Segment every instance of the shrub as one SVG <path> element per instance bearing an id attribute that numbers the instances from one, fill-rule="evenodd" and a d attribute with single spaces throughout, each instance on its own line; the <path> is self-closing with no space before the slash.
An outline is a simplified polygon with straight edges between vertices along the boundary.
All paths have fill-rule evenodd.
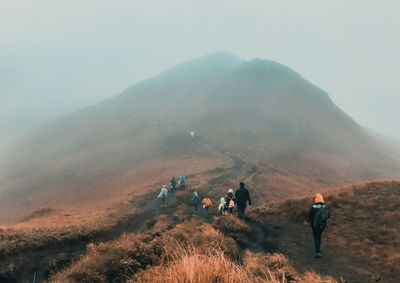
<path id="1" fill-rule="evenodd" d="M 239 219 L 230 213 L 229 215 L 224 216 L 214 217 L 214 225 L 224 232 L 243 232 L 247 233 L 251 232 L 251 227 L 244 221 Z"/>

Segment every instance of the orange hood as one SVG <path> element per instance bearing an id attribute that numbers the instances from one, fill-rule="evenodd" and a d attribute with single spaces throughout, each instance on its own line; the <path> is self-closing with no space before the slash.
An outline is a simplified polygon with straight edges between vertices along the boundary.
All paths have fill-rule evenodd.
<path id="1" fill-rule="evenodd" d="M 324 200 L 322 194 L 316 194 L 315 199 L 315 203 L 324 203 Z"/>

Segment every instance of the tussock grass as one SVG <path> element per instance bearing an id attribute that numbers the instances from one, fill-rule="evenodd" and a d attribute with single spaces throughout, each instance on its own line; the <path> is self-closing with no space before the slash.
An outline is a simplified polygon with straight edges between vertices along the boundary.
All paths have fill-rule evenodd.
<path id="1" fill-rule="evenodd" d="M 247 233 L 251 232 L 251 228 L 245 221 L 238 219 L 238 217 L 232 214 L 231 214 L 223 216 L 215 217 L 214 218 L 214 224 L 221 230 L 225 232 L 234 232 Z"/>
<path id="2" fill-rule="evenodd" d="M 89 244 L 87 248 L 87 253 L 78 261 L 70 267 L 55 275 L 50 282 L 124 282 L 132 272 L 136 272 L 141 269 L 145 268 L 149 265 L 156 265 L 160 264 L 161 260 L 162 247 L 155 242 L 151 241 L 149 237 L 138 237 L 133 234 L 128 235 L 124 234 L 119 240 L 106 243 L 101 243 L 97 245 Z"/>
<path id="3" fill-rule="evenodd" d="M 199 282 L 233 282 L 304 282 L 305 275 L 299 274 L 282 254 L 257 254 L 246 251 L 241 257 L 236 242 L 231 238 L 225 236 L 211 225 L 194 218 L 178 223 L 171 224 L 171 219 L 161 215 L 151 231 L 139 234 L 126 234 L 116 241 L 96 245 L 90 244 L 85 255 L 79 260 L 66 269 L 53 276 L 49 282 Z M 315 274 L 315 282 L 336 282 L 331 278 L 321 277 Z"/>
<path id="4" fill-rule="evenodd" d="M 140 272 L 127 282 L 131 283 L 136 282 L 158 282 L 165 283 L 169 282 L 184 283 L 188 282 L 195 283 L 217 282 L 226 283 L 255 283 L 302 282 L 338 282 L 330 277 L 322 277 L 313 272 L 308 272 L 304 274 L 300 274 L 291 266 L 286 258 L 280 254 L 267 255 L 259 254 L 254 254 L 248 251 L 246 253 L 242 264 L 231 260 L 221 249 L 217 248 L 209 249 L 207 254 L 192 246 L 179 249 L 169 255 L 170 261 L 166 264 L 150 268 Z"/>

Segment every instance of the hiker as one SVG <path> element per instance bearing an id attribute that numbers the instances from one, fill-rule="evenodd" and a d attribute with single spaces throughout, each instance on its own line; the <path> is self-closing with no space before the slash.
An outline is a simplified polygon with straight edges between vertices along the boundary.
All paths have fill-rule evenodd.
<path id="1" fill-rule="evenodd" d="M 329 209 L 325 206 L 324 201 L 322 194 L 316 194 L 315 199 L 315 203 L 310 210 L 308 217 L 312 230 L 314 239 L 315 249 L 316 254 L 315 257 L 320 259 L 321 255 L 320 249 L 321 243 L 321 237 L 324 230 L 327 226 L 327 220 L 330 216 Z"/>
<path id="2" fill-rule="evenodd" d="M 236 191 L 235 196 L 235 201 L 237 205 L 238 215 L 239 218 L 242 219 L 244 218 L 247 201 L 251 207 L 251 202 L 249 193 L 247 189 L 245 187 L 244 182 L 240 182 L 240 188 Z"/>
<path id="3" fill-rule="evenodd" d="M 225 198 L 221 197 L 219 206 L 218 207 L 218 212 L 222 215 L 226 214 L 225 213 L 225 209 L 226 205 Z"/>
<path id="4" fill-rule="evenodd" d="M 168 191 L 165 185 L 164 184 L 159 195 L 158 194 L 158 198 L 161 198 L 163 204 L 164 202 L 165 204 L 165 200 L 168 194 Z"/>
<path id="5" fill-rule="evenodd" d="M 232 213 L 235 205 L 235 196 L 232 189 L 229 189 L 226 198 L 225 211 L 229 212 L 227 213 Z"/>
<path id="6" fill-rule="evenodd" d="M 194 207 L 195 212 L 197 213 L 198 211 L 199 197 L 197 191 L 194 191 L 193 194 L 193 196 L 191 200 L 192 204 Z"/>
<path id="7" fill-rule="evenodd" d="M 180 184 L 180 189 L 185 190 L 185 186 L 186 188 L 185 184 L 186 178 L 184 175 L 181 175 L 178 181 L 179 186 Z"/>
<path id="8" fill-rule="evenodd" d="M 212 206 L 212 203 L 210 199 L 208 198 L 204 198 L 203 201 L 203 207 L 205 215 L 207 216 L 209 215 L 208 212 L 210 206 Z"/>
<path id="9" fill-rule="evenodd" d="M 171 184 L 171 189 L 174 193 L 176 190 L 176 181 L 175 177 L 172 177 L 171 182 L 170 180 Z"/>

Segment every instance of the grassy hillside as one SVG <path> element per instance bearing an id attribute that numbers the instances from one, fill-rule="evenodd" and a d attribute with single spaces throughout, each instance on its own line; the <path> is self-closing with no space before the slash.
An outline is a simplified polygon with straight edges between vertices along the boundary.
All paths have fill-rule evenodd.
<path id="1" fill-rule="evenodd" d="M 331 209 L 331 218 L 324 233 L 321 259 L 314 259 L 311 229 L 305 219 L 312 204 L 312 198 L 283 201 L 249 208 L 246 221 L 238 220 L 236 216 L 218 216 L 215 205 L 210 210 L 210 217 L 205 217 L 202 213 L 194 214 L 190 205 L 191 191 L 180 191 L 170 197 L 166 205 L 161 205 L 153 199 L 154 195 L 143 197 L 133 197 L 123 206 L 117 207 L 98 218 L 89 217 L 85 223 L 81 218 L 60 224 L 60 219 L 52 218 L 56 212 L 40 211 L 19 225 L 11 227 L 3 227 L 0 231 L 1 242 L 0 275 L 1 282 L 10 282 L 31 280 L 35 273 L 39 280 L 45 279 L 51 282 L 151 282 L 155 280 L 162 282 L 340 282 L 396 282 L 400 263 L 399 198 L 400 182 L 389 181 L 364 183 L 332 190 L 325 194 L 326 205 Z M 200 190 L 200 196 L 211 196 L 213 202 L 217 204 L 218 187 L 207 191 Z"/>
<path id="2" fill-rule="evenodd" d="M 395 282 L 400 276 L 400 216 L 400 182 L 388 181 L 386 182 L 370 182 L 341 188 L 325 194 L 326 205 L 330 208 L 331 218 L 328 222 L 328 227 L 323 236 L 323 244 L 322 251 L 326 253 L 326 261 L 337 268 L 343 267 L 358 275 L 353 278 L 353 282 L 359 282 L 361 277 L 370 282 L 376 281 Z M 280 240 L 279 247 L 288 257 L 294 261 L 301 262 L 303 255 L 312 255 L 312 240 L 311 229 L 306 221 L 309 210 L 313 201 L 311 197 L 306 199 L 290 200 L 267 207 L 257 208 L 251 212 L 251 219 L 266 226 L 276 225 L 281 228 L 284 235 Z M 322 265 L 315 270 L 320 272 L 329 267 Z M 296 238 L 289 234 L 294 233 Z"/>
<path id="3" fill-rule="evenodd" d="M 49 203 L 55 208 L 74 205 L 80 207 L 96 201 L 109 202 L 129 192 L 146 193 L 151 186 L 159 187 L 174 175 L 201 175 L 207 179 L 213 177 L 204 173 L 219 167 L 228 168 L 239 159 L 244 167 L 253 169 L 236 170 L 239 177 L 246 179 L 253 189 L 258 191 L 261 198 L 266 193 L 275 199 L 286 198 L 293 194 L 302 195 L 309 193 L 316 188 L 337 186 L 371 179 L 398 176 L 400 166 L 356 123 L 336 106 L 325 92 L 313 85 L 291 69 L 273 61 L 257 59 L 246 61 L 225 53 L 216 53 L 176 66 L 159 75 L 135 85 L 113 98 L 44 125 L 15 147 L 4 167 L 0 171 L 0 223 L 10 223 Z M 231 174 L 232 170 L 228 169 L 225 174 Z M 193 130 L 195 137 L 188 135 Z"/>
<path id="4" fill-rule="evenodd" d="M 240 247 L 234 238 L 222 233 L 228 230 L 243 233 L 249 232 L 252 228 L 232 217 L 209 219 L 193 214 L 188 202 L 191 192 L 178 192 L 167 205 L 156 208 L 159 204 L 149 207 L 153 202 L 152 198 L 131 199 L 131 204 L 111 212 L 100 221 L 84 223 L 79 222 L 64 223 L 65 226 L 50 225 L 48 215 L 37 213 L 36 217 L 47 223 L 39 228 L 32 228 L 32 218 L 12 228 L 8 227 L 0 231 L 2 241 L 0 263 L 0 282 L 30 281 L 35 275 L 38 281 L 45 280 L 49 282 L 152 282 L 156 279 L 162 282 L 241 282 L 300 282 L 311 280 L 318 282 L 337 282 L 332 277 L 319 275 L 310 270 L 299 271 L 294 268 L 284 255 L 276 253 L 265 253 L 265 250 L 253 251 Z M 133 201 L 143 210 L 132 210 Z"/>

